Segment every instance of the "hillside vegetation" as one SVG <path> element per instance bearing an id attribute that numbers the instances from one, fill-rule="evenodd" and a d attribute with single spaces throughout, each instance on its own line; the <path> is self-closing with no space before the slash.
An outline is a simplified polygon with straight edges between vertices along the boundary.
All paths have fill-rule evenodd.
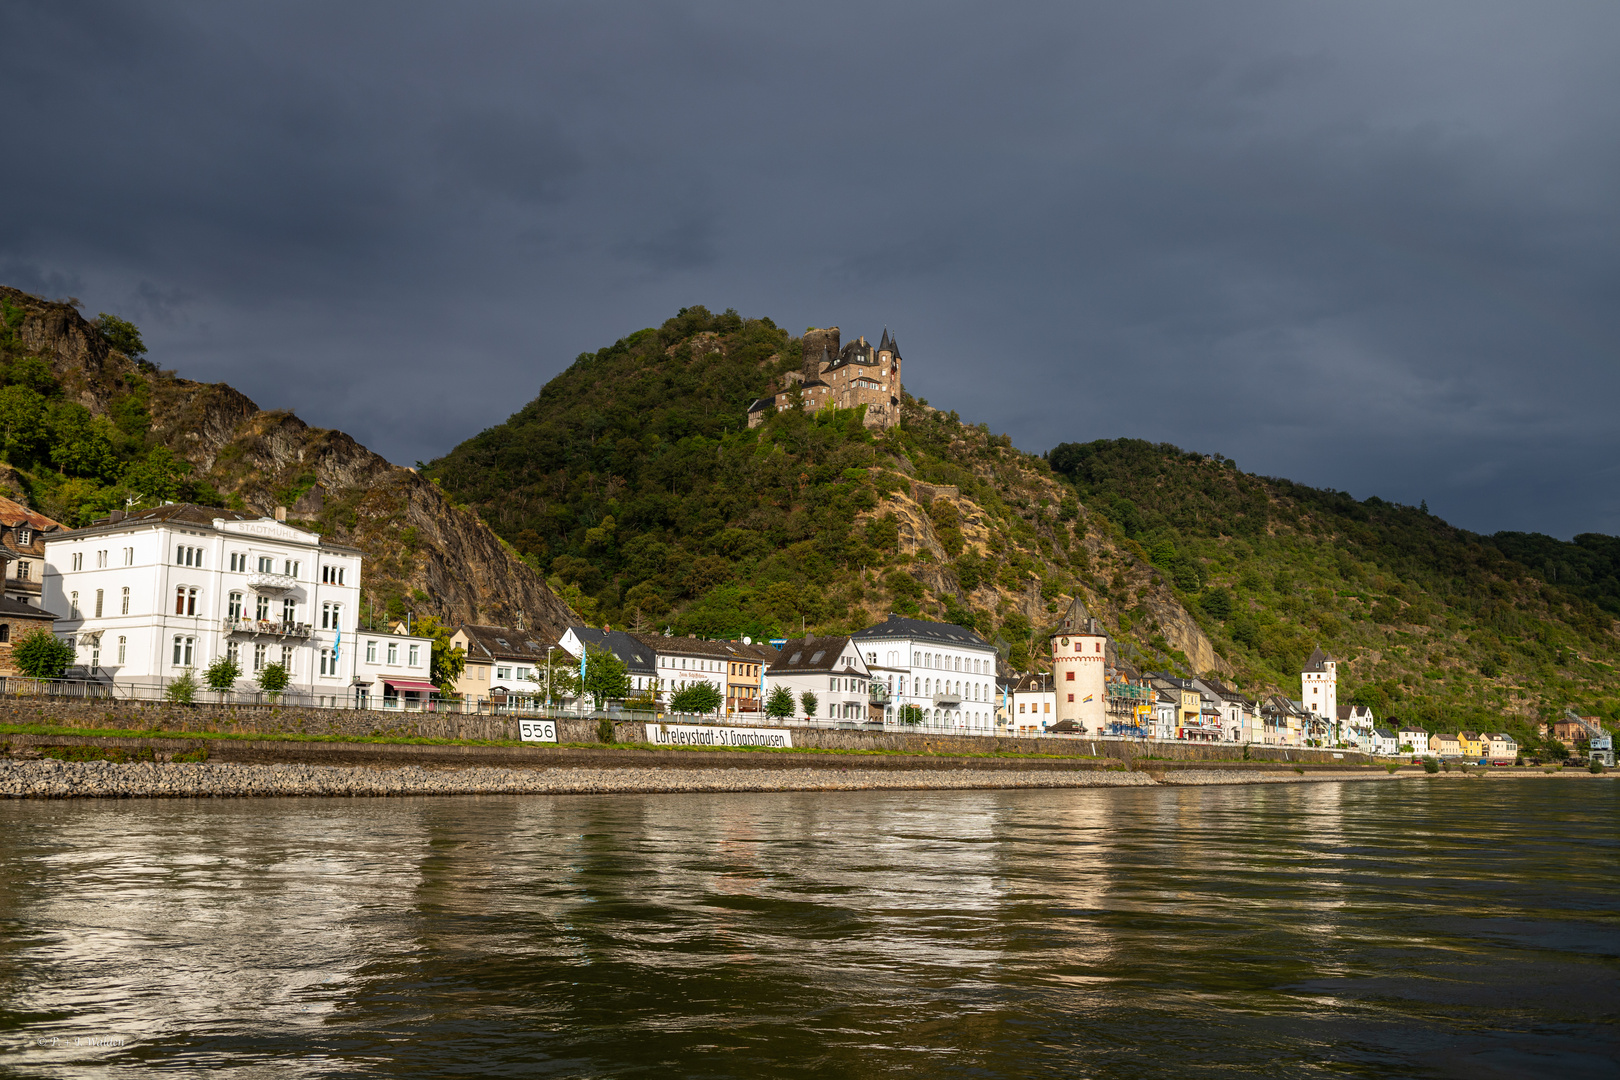
<path id="1" fill-rule="evenodd" d="M 1455 529 L 1424 511 L 1245 474 L 1231 462 L 1131 440 L 1062 445 L 1043 458 L 1016 451 L 1007 438 L 906 397 L 900 428 L 868 432 L 856 411 L 782 412 L 750 432 L 744 410 L 782 371 L 799 367 L 799 341 L 770 321 L 694 308 L 578 359 L 518 413 L 427 466 L 425 475 L 477 509 L 589 621 L 715 636 L 843 632 L 870 624 L 891 610 L 960 621 L 999 641 L 1014 667 L 1038 666 L 1040 634 L 1072 594 L 1107 624 L 1125 658 L 1147 667 L 1216 673 L 1253 692 L 1299 693 L 1298 667 L 1316 643 L 1344 659 L 1345 696 L 1446 729 L 1522 722 L 1571 704 L 1615 716 L 1616 600 L 1614 538 L 1480 537 Z"/>

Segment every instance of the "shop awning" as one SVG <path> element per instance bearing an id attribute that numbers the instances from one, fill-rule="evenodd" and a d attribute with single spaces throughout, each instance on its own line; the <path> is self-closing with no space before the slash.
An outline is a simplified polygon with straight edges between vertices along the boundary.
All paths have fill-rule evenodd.
<path id="1" fill-rule="evenodd" d="M 384 677 L 381 681 L 399 691 L 412 692 L 437 693 L 438 688 L 430 682 L 419 680 L 388 678 Z"/>

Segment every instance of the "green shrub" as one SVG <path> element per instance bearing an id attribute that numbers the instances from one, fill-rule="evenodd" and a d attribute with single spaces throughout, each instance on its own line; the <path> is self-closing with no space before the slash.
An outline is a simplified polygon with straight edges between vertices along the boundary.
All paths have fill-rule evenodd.
<path id="1" fill-rule="evenodd" d="M 1440 770 L 1440 765 L 1434 758 L 1430 757 L 1423 758 L 1423 766 L 1426 772 L 1430 774 L 1437 774 Z"/>
<path id="2" fill-rule="evenodd" d="M 597 726 L 597 738 L 600 743 L 610 744 L 616 741 L 616 735 L 614 722 L 605 718 L 599 720 Z"/>
<path id="3" fill-rule="evenodd" d="M 188 668 L 180 676 L 173 678 L 165 689 L 165 699 L 173 703 L 184 704 L 193 704 L 198 688 L 198 683 L 192 670 Z"/>
<path id="4" fill-rule="evenodd" d="M 75 657 L 74 650 L 48 630 L 41 628 L 30 632 L 19 639 L 12 645 L 12 661 L 23 675 L 34 678 L 52 679 L 60 677 Z"/>

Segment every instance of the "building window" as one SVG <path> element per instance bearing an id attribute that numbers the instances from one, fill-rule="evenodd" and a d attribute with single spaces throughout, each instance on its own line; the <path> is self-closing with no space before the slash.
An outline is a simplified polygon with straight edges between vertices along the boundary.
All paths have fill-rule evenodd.
<path id="1" fill-rule="evenodd" d="M 83 569 L 83 552 L 74 552 L 71 558 L 71 569 L 74 571 L 79 571 Z"/>
<path id="2" fill-rule="evenodd" d="M 420 646 L 412 644 L 408 648 L 408 666 L 415 667 L 419 665 L 420 655 Z M 530 677 L 526 668 L 522 677 L 526 678 Z"/>
<path id="3" fill-rule="evenodd" d="M 374 664 L 377 660 L 377 642 L 369 639 L 366 643 L 366 662 Z"/>
<path id="4" fill-rule="evenodd" d="M 104 596 L 104 589 L 97 589 L 95 596 L 95 617 L 99 618 L 103 616 Z"/>
<path id="5" fill-rule="evenodd" d="M 1065 672 L 1065 681 L 1075 681 L 1074 672 L 1071 670 Z"/>
<path id="6" fill-rule="evenodd" d="M 31 579 L 31 565 L 28 561 L 24 560 L 18 563 L 16 575 L 17 579 L 21 581 L 27 581 Z"/>
<path id="7" fill-rule="evenodd" d="M 283 645 L 281 649 L 281 664 L 285 671 L 290 675 L 294 673 L 294 650 L 292 646 L 287 645 Z"/>
<path id="8" fill-rule="evenodd" d="M 31 544 L 32 538 L 32 532 L 30 528 L 26 526 L 18 527 L 16 538 L 16 542 L 21 547 L 25 547 Z"/>
<path id="9" fill-rule="evenodd" d="M 173 639 L 173 666 L 188 667 L 193 666 L 193 661 L 195 638 L 187 636 L 176 635 Z"/>
<path id="10" fill-rule="evenodd" d="M 92 645 L 90 666 L 92 671 L 99 669 L 100 663 L 100 649 L 99 639 Z"/>
<path id="11" fill-rule="evenodd" d="M 248 556 L 244 553 L 232 552 L 229 557 L 229 567 L 232 572 L 245 572 L 248 568 Z"/>
<path id="12" fill-rule="evenodd" d="M 283 602 L 282 617 L 283 624 L 290 624 L 295 621 L 296 613 L 296 600 L 292 598 L 284 598 Z"/>
<path id="13" fill-rule="evenodd" d="M 299 562 L 288 559 L 284 564 L 286 576 L 297 578 L 299 569 Z"/>
<path id="14" fill-rule="evenodd" d="M 98 550 L 96 554 L 98 568 L 107 568 L 109 551 L 105 550 Z"/>
<path id="15" fill-rule="evenodd" d="M 267 650 L 268 646 L 262 643 L 254 645 L 253 671 L 256 673 L 262 671 L 266 665 Z"/>
<path id="16" fill-rule="evenodd" d="M 130 597 L 131 591 L 129 587 L 123 587 L 121 601 L 121 614 L 126 615 L 130 614 Z"/>
<path id="17" fill-rule="evenodd" d="M 336 673 L 331 660 L 331 650 L 322 647 L 319 654 L 319 673 L 324 676 Z"/>
<path id="18" fill-rule="evenodd" d="M 127 636 L 120 636 L 118 640 L 117 659 L 117 663 L 121 666 L 126 663 L 127 653 Z"/>
<path id="19" fill-rule="evenodd" d="M 330 565 L 322 567 L 322 579 L 323 583 L 340 585 L 344 584 L 344 568 L 340 566 Z"/>
<path id="20" fill-rule="evenodd" d="M 256 597 L 255 616 L 259 621 L 269 621 L 270 602 L 269 596 L 261 595 Z"/>
<path id="21" fill-rule="evenodd" d="M 10 642 L 10 628 L 9 624 L 0 624 L 0 642 Z"/>
<path id="22" fill-rule="evenodd" d="M 77 619 L 80 617 L 79 606 L 79 593 L 76 591 L 70 593 L 69 619 Z"/>
<path id="23" fill-rule="evenodd" d="M 241 662 L 240 655 L 240 643 L 236 641 L 228 641 L 226 645 L 226 657 L 240 669 Z"/>
<path id="24" fill-rule="evenodd" d="M 273 573 L 273 559 L 268 556 L 259 556 L 257 563 L 258 572 L 263 573 Z"/>
<path id="25" fill-rule="evenodd" d="M 198 589 L 179 586 L 177 592 L 175 615 L 196 615 Z"/>
<path id="26" fill-rule="evenodd" d="M 132 566 L 134 562 L 135 549 L 132 547 L 127 547 L 123 549 L 125 566 Z"/>
<path id="27" fill-rule="evenodd" d="M 511 679 L 511 667 L 498 666 L 496 669 L 496 679 L 507 680 Z"/>
<path id="28" fill-rule="evenodd" d="M 398 644 L 395 642 L 390 642 L 387 647 L 387 657 L 386 662 L 390 665 L 397 665 L 398 661 Z"/>
<path id="29" fill-rule="evenodd" d="M 228 618 L 233 621 L 240 620 L 243 616 L 243 594 L 238 591 L 232 591 L 228 597 Z"/>
<path id="30" fill-rule="evenodd" d="M 1073 695 L 1072 693 L 1067 695 L 1068 702 L 1073 703 L 1075 699 L 1074 693 Z"/>

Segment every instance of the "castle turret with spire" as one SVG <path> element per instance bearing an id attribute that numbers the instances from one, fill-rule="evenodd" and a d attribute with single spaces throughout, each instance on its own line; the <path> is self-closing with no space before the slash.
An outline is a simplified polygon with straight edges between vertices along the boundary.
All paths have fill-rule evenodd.
<path id="1" fill-rule="evenodd" d="M 875 347 L 862 336 L 841 346 L 841 330 L 837 327 L 808 329 L 801 340 L 804 360 L 800 371 L 788 373 L 774 394 L 758 399 L 749 407 L 749 427 L 758 426 L 770 410 L 790 408 L 796 392 L 803 408 L 814 410 L 829 407 L 849 409 L 864 407 L 866 427 L 885 429 L 898 425 L 902 392 L 901 358 L 897 342 L 885 326 L 880 343 Z"/>

